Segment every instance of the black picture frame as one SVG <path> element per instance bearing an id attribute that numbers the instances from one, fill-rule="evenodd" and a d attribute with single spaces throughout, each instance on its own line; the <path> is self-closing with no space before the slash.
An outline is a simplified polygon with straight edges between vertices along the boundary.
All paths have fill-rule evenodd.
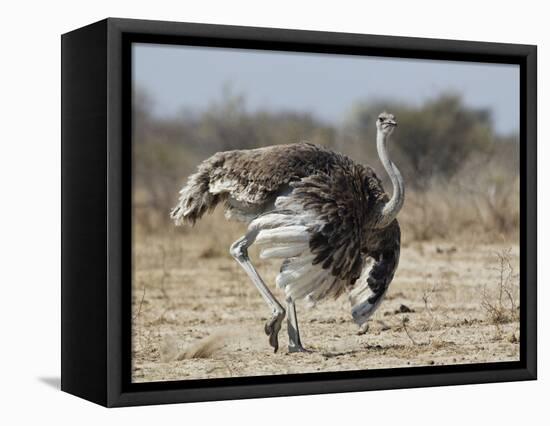
<path id="1" fill-rule="evenodd" d="M 537 46 L 525 45 L 383 36 L 137 20 L 110 18 L 62 35 L 62 371 L 61 384 L 62 390 L 105 406 L 121 406 L 387 389 L 525 380 L 536 379 L 537 330 L 536 157 L 537 125 Z M 144 383 L 130 383 L 131 273 L 131 47 L 132 42 L 146 42 L 291 51 L 337 53 L 391 57 L 518 64 L 520 68 L 520 307 L 520 361 L 495 363 L 385 369 L 380 370 Z"/>

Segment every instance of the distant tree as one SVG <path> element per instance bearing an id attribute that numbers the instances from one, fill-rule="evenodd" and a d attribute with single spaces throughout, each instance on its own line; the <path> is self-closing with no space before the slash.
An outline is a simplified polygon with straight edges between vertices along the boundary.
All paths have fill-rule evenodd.
<path id="1" fill-rule="evenodd" d="M 418 107 L 391 102 L 379 102 L 357 105 L 352 113 L 351 126 L 365 138 L 374 136 L 373 127 L 378 114 L 385 109 L 395 114 L 398 122 L 398 128 L 393 137 L 392 145 L 397 146 L 400 167 L 406 175 L 407 182 L 414 186 L 421 187 L 426 185 L 432 177 L 450 178 L 459 170 L 461 166 L 472 154 L 489 151 L 494 139 L 489 111 L 484 109 L 474 109 L 465 106 L 459 95 L 445 94 Z"/>
<path id="2" fill-rule="evenodd" d="M 246 99 L 243 95 L 234 93 L 226 88 L 222 93 L 221 98 L 210 106 L 198 119 L 197 135 L 203 146 L 215 151 L 221 151 L 235 149 L 248 149 L 277 144 L 292 143 L 307 140 L 326 145 L 331 145 L 334 139 L 335 129 L 319 121 L 308 113 L 289 111 L 274 111 L 266 110 L 248 111 L 246 107 Z"/>

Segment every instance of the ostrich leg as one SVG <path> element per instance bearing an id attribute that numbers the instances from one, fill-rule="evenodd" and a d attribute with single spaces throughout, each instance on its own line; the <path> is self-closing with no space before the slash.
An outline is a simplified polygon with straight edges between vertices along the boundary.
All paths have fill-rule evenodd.
<path id="1" fill-rule="evenodd" d="M 288 349 L 290 353 L 301 352 L 309 352 L 308 350 L 304 349 L 301 343 L 294 301 L 290 298 L 287 298 L 287 310 L 288 314 L 287 319 L 287 328 L 289 340 L 289 344 Z"/>
<path id="2" fill-rule="evenodd" d="M 248 247 L 253 244 L 258 234 L 258 230 L 248 231 L 247 234 L 232 244 L 230 249 L 230 253 L 245 271 L 259 291 L 261 295 L 272 311 L 272 317 L 265 323 L 265 332 L 269 337 L 269 342 L 276 353 L 278 349 L 278 336 L 285 314 L 285 310 L 273 295 L 260 276 L 250 261 L 248 254 Z"/>

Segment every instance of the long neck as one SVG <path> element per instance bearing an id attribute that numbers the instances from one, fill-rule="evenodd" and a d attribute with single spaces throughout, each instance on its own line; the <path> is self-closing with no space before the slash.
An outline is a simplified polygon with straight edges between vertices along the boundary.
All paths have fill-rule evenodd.
<path id="1" fill-rule="evenodd" d="M 377 224 L 377 228 L 383 228 L 389 225 L 396 217 L 402 207 L 404 202 L 405 192 L 402 175 L 393 162 L 389 159 L 386 144 L 387 144 L 388 136 L 383 134 L 380 130 L 377 133 L 377 149 L 379 157 L 383 165 L 391 180 L 393 188 L 393 193 L 391 199 L 387 202 L 383 208 L 381 218 Z"/>

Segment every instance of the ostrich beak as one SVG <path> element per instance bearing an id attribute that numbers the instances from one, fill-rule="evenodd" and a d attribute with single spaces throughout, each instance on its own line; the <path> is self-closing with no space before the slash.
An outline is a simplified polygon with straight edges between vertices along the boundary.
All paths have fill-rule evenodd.
<path id="1" fill-rule="evenodd" d="M 388 127 L 396 127 L 397 125 L 396 121 L 389 119 L 388 119 L 383 122 L 383 126 Z"/>

